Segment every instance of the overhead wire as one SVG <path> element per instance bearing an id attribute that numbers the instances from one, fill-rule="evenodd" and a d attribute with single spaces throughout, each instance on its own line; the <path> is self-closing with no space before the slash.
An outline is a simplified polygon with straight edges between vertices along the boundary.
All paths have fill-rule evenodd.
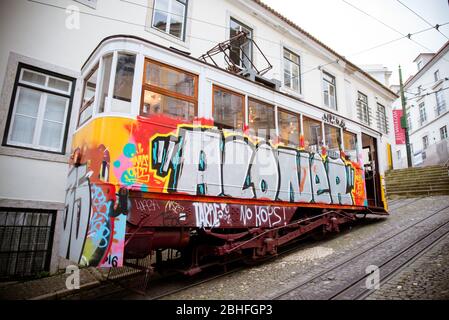
<path id="1" fill-rule="evenodd" d="M 424 29 L 407 35 L 403 35 L 397 30 L 389 26 L 389 28 L 401 34 L 402 38 L 397 38 L 375 46 L 349 55 L 347 56 L 356 56 L 379 48 L 401 40 L 405 38 L 409 38 L 414 35 L 419 34 L 434 29 L 435 27 Z M 78 12 L 82 14 L 108 20 L 145 28 L 148 25 L 106 16 L 90 12 L 80 11 Z M 303 66 L 310 67 L 310 69 L 300 73 L 298 76 L 295 76 L 291 79 L 294 79 L 315 70 L 320 70 L 324 67 L 333 64 L 338 63 L 342 59 L 338 58 L 330 62 L 316 66 L 309 66 L 301 64 Z M 34 0 L 27 0 L 30 2 L 67 11 L 67 7 L 60 6 L 50 3 Z M 190 35 L 186 35 L 186 37 L 203 41 L 207 41 L 216 45 L 220 43 L 210 39 Z M 351 4 L 345 0 L 341 0 L 344 2 L 367 15 L 386 26 L 386 24 L 369 14 Z M 223 28 L 230 29 L 224 26 L 203 20 L 190 17 L 187 17 L 193 20 Z M 144 7 L 153 8 L 148 6 L 136 3 L 126 0 L 122 0 L 120 1 Z M 270 56 L 270 58 L 280 61 L 283 60 L 278 57 Z M 267 39 L 263 39 L 279 45 L 280 43 Z M 444 26 L 449 24 L 449 22 L 444 23 L 438 26 Z M 172 14 L 174 13 L 166 12 Z"/>
<path id="2" fill-rule="evenodd" d="M 423 21 L 430 26 L 435 28 L 438 32 L 448 40 L 449 40 L 449 37 L 448 37 L 443 33 L 439 30 L 440 25 L 436 24 L 438 25 L 433 26 L 429 21 L 424 18 L 419 14 L 415 11 L 409 7 L 401 1 L 399 0 L 395 0 L 399 3 L 404 7 L 410 11 L 415 15 L 418 17 Z"/>

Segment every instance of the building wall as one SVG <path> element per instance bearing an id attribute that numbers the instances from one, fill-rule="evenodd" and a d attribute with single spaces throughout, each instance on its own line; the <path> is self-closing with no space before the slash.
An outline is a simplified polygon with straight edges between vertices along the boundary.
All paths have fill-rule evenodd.
<path id="1" fill-rule="evenodd" d="M 380 172 L 387 169 L 387 144 L 393 143 L 393 128 L 391 112 L 392 95 L 364 75 L 341 62 L 328 64 L 337 58 L 311 40 L 251 1 L 237 0 L 189 0 L 185 41 L 180 41 L 151 27 L 153 0 L 134 0 L 137 5 L 117 0 L 98 0 L 96 10 L 71 0 L 61 0 L 50 6 L 24 0 L 2 0 L 0 4 L 0 86 L 2 90 L 0 104 L 0 139 L 4 134 L 18 63 L 22 62 L 51 71 L 60 73 L 77 79 L 68 136 L 67 147 L 63 155 L 0 146 L 0 172 L 2 179 L 0 186 L 0 200 L 7 201 L 8 206 L 33 207 L 38 200 L 41 207 L 60 208 L 64 201 L 68 159 L 70 151 L 71 136 L 75 129 L 79 109 L 82 86 L 80 71 L 86 60 L 102 39 L 111 35 L 126 34 L 137 36 L 165 46 L 189 52 L 194 57 L 198 57 L 217 44 L 229 38 L 229 23 L 231 15 L 253 29 L 254 38 L 273 66 L 272 70 L 266 74 L 266 78 L 283 79 L 283 46 L 301 56 L 302 93 L 297 96 L 310 103 L 323 107 L 322 70 L 334 75 L 336 79 L 338 113 L 357 121 L 356 99 L 358 90 L 366 94 L 372 111 L 372 129 L 377 130 L 375 114 L 376 102 L 382 103 L 386 108 L 390 131 L 379 139 Z M 80 10 L 80 29 L 70 29 L 65 26 L 73 21 L 73 8 Z M 262 56 L 256 54 L 254 58 L 255 64 L 261 68 L 263 61 Z M 57 229 L 54 242 L 58 239 Z M 318 71 L 318 65 L 325 65 Z M 292 94 L 288 89 L 281 89 Z"/>
<path id="2" fill-rule="evenodd" d="M 437 145 L 443 142 L 440 135 L 440 128 L 445 126 L 449 131 L 449 90 L 445 89 L 449 87 L 449 81 L 444 78 L 449 78 L 449 46 L 446 47 L 435 60 L 429 62 L 422 68 L 422 72 L 414 79 L 405 85 L 408 111 L 410 115 L 412 128 L 409 130 L 410 142 L 412 146 L 412 156 L 414 165 L 422 165 L 443 164 L 445 161 L 446 153 L 443 151 L 437 152 Z M 436 94 L 434 94 L 440 89 L 446 106 L 444 112 L 438 116 L 435 110 L 437 105 Z M 427 121 L 421 125 L 419 105 L 424 102 L 427 117 Z M 427 136 L 429 140 L 429 148 L 424 150 L 423 140 L 423 136 Z M 434 74 L 438 69 L 441 81 L 435 81 Z M 399 162 L 406 164 L 406 153 L 404 148 L 404 152 L 401 152 L 404 159 Z M 426 154 L 423 162 L 421 154 L 423 150 Z M 422 88 L 421 95 L 418 89 L 421 85 Z"/>

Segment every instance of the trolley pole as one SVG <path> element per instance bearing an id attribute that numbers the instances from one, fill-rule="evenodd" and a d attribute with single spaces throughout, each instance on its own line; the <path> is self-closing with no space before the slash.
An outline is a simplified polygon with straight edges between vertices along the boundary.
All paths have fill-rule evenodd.
<path id="1" fill-rule="evenodd" d="M 406 102 L 403 83 L 401 66 L 399 66 L 400 89 L 401 94 L 402 106 L 403 114 L 401 118 L 401 126 L 405 131 L 406 144 L 407 160 L 408 167 L 411 168 L 412 166 L 412 161 L 410 143 L 408 128 L 408 125 L 406 119 L 407 111 Z"/>

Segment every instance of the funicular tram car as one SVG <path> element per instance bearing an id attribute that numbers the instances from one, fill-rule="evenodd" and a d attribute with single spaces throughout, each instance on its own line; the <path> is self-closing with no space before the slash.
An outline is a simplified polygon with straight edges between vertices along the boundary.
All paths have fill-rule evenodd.
<path id="1" fill-rule="evenodd" d="M 314 231 L 337 231 L 340 224 L 354 220 L 358 214 L 387 214 L 387 206 L 377 171 L 376 138 L 363 134 L 359 123 L 346 119 L 281 92 L 178 52 L 135 37 L 113 36 L 102 41 L 83 67 L 84 84 L 78 127 L 73 137 L 72 152 L 67 188 L 66 211 L 63 221 L 60 255 L 83 265 L 110 267 L 122 266 L 125 260 L 143 258 L 155 253 L 159 264 L 164 249 L 178 250 L 187 274 L 197 273 L 208 261 L 240 255 L 256 259 L 276 254 L 278 248 L 307 233 Z M 361 149 L 369 153 L 371 162 L 362 163 Z"/>

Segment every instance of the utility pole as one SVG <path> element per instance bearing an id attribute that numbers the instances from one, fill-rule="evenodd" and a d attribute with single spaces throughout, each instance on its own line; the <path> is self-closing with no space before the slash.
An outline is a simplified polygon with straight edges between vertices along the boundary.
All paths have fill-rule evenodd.
<path id="1" fill-rule="evenodd" d="M 412 166 L 412 161 L 410 145 L 410 141 L 409 137 L 408 126 L 406 118 L 407 112 L 406 102 L 403 83 L 401 66 L 399 66 L 400 89 L 401 94 L 402 106 L 403 114 L 401 118 L 401 126 L 405 131 L 406 145 L 407 159 L 408 167 L 411 168 Z"/>

